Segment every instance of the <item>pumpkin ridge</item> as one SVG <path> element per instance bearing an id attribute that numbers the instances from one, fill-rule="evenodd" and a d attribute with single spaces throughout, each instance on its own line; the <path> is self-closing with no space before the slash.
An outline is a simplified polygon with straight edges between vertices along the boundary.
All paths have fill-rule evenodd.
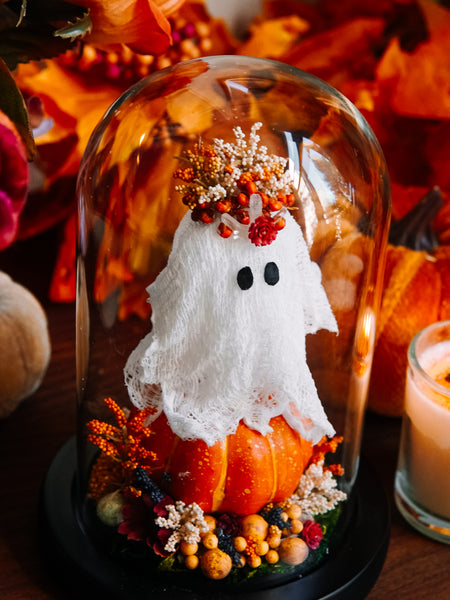
<path id="1" fill-rule="evenodd" d="M 390 320 L 400 299 L 420 268 L 427 258 L 427 254 L 424 250 L 420 252 L 406 252 L 402 253 L 391 274 L 389 282 L 385 286 L 385 292 L 380 313 L 380 318 L 376 334 L 376 342 L 379 339 L 386 325 Z"/>
<path id="2" fill-rule="evenodd" d="M 228 467 L 229 438 L 226 435 L 223 451 L 223 458 L 221 468 L 221 473 L 220 477 L 219 482 L 213 494 L 212 503 L 212 512 L 217 511 L 221 505 L 225 496 L 225 486 L 227 477 Z"/>
<path id="3" fill-rule="evenodd" d="M 173 438 L 173 441 L 171 450 L 166 458 L 166 459 L 163 465 L 163 472 L 168 473 L 170 474 L 171 470 L 172 463 L 172 459 L 175 454 L 177 447 L 179 444 L 180 439 L 176 434 Z"/>
<path id="4" fill-rule="evenodd" d="M 272 467 L 272 476 L 273 484 L 272 491 L 270 497 L 270 501 L 272 501 L 277 493 L 278 487 L 278 471 L 276 457 L 276 450 L 274 446 L 273 438 L 269 435 L 267 438 L 270 451 Z"/>

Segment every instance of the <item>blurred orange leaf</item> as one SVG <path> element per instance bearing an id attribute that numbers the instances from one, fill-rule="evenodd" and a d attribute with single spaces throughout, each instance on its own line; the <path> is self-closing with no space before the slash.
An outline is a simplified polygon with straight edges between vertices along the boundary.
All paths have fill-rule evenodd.
<path id="1" fill-rule="evenodd" d="M 77 0 L 78 4 L 89 9 L 89 13 L 92 23 L 92 32 L 85 37 L 85 41 L 103 49 L 113 50 L 125 43 L 134 51 L 144 54 L 158 54 L 165 51 L 169 47 L 171 40 L 171 31 L 169 22 L 156 3 L 149 0 Z M 174 3 L 164 2 L 169 6 Z"/>
<path id="2" fill-rule="evenodd" d="M 77 226 L 77 216 L 74 212 L 67 221 L 64 227 L 62 241 L 58 251 L 58 256 L 54 270 L 49 292 L 49 296 L 52 301 L 63 302 L 71 302 L 75 299 L 76 287 L 76 248 Z"/>
<path id="3" fill-rule="evenodd" d="M 374 48 L 378 45 L 385 26 L 384 20 L 377 18 L 357 18 L 344 24 L 308 37 L 295 46 L 292 51 L 283 56 L 283 61 L 313 74 L 325 80 L 336 88 L 344 81 L 349 79 L 370 78 L 375 68 L 377 60 L 375 56 Z"/>
<path id="4" fill-rule="evenodd" d="M 67 160 L 47 183 L 51 184 L 54 179 L 61 176 L 77 173 L 80 160 L 92 131 L 100 120 L 107 109 L 119 94 L 117 88 L 103 81 L 88 85 L 79 75 L 67 71 L 61 68 L 56 61 L 47 61 L 44 67 L 34 64 L 20 66 L 16 78 L 21 89 L 31 95 L 38 95 L 42 100 L 46 113 L 54 122 L 54 126 L 43 136 L 39 137 L 39 144 L 54 143 L 76 132 L 78 140 L 76 148 L 67 155 Z"/>
<path id="5" fill-rule="evenodd" d="M 392 110 L 398 114 L 423 118 L 444 119 L 450 119 L 450 87 L 449 83 L 450 69 L 450 11 L 445 8 L 434 3 L 419 0 L 419 6 L 423 12 L 428 30 L 428 39 L 417 46 L 413 52 L 409 53 L 401 49 L 399 38 L 394 38 L 389 45 L 377 68 L 377 79 L 384 93 L 389 97 Z"/>
<path id="6" fill-rule="evenodd" d="M 292 15 L 269 20 L 261 21 L 253 25 L 250 29 L 250 39 L 239 47 L 237 54 L 249 56 L 261 57 L 277 59 L 289 51 L 298 40 L 299 36 L 307 32 L 310 27 L 309 23 L 296 15 Z"/>

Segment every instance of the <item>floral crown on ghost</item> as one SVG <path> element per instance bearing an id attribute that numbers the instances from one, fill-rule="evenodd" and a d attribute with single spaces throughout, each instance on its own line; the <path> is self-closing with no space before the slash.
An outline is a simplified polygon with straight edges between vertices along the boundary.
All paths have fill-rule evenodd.
<path id="1" fill-rule="evenodd" d="M 295 201 L 294 187 L 291 174 L 287 169 L 287 158 L 269 154 L 266 146 L 260 144 L 260 137 L 257 132 L 263 124 L 257 121 L 251 128 L 248 140 L 240 127 L 233 128 L 236 143 L 227 142 L 219 138 L 214 138 L 211 144 L 206 145 L 200 140 L 194 150 L 189 150 L 180 158 L 188 165 L 178 168 L 174 173 L 174 177 L 185 182 L 174 189 L 181 194 L 183 202 L 191 211 L 192 220 L 208 224 L 215 222 L 220 218 L 218 232 L 223 238 L 234 237 L 248 238 L 254 245 L 263 246 L 272 243 L 280 230 L 284 228 L 286 211 L 293 208 Z"/>

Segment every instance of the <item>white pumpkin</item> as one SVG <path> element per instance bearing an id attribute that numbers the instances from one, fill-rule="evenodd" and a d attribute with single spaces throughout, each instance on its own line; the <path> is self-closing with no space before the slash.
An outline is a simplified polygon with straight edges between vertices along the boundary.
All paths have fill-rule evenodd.
<path id="1" fill-rule="evenodd" d="M 28 289 L 13 281 L 5 272 L 0 272 L 0 418 L 4 418 L 10 415 L 24 398 L 28 397 L 38 388 L 41 383 L 49 363 L 51 348 L 46 315 L 41 305 L 32 293 Z"/>

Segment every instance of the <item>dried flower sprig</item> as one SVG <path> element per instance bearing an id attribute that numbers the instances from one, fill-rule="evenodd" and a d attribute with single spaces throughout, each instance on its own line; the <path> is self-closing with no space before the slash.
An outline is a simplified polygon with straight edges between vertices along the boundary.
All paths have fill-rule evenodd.
<path id="1" fill-rule="evenodd" d="M 343 440 L 343 437 L 335 435 L 331 438 L 324 436 L 313 448 L 313 454 L 310 460 L 310 464 L 316 464 L 324 460 L 326 455 L 335 453 L 337 449 Z M 329 470 L 333 474 L 337 476 L 341 476 L 344 474 L 344 470 L 340 464 L 328 464 L 324 466 L 324 470 Z"/>
<path id="2" fill-rule="evenodd" d="M 183 203 L 192 211 L 191 216 L 193 220 L 208 224 L 220 217 L 218 232 L 224 239 L 234 234 L 228 220 L 223 219 L 221 215 L 228 215 L 242 226 L 247 226 L 249 239 L 257 245 L 267 245 L 275 239 L 277 232 L 285 226 L 285 220 L 280 212 L 283 208 L 292 209 L 295 199 L 292 177 L 287 168 L 287 160 L 282 157 L 269 154 L 266 146 L 260 145 L 260 137 L 257 132 L 263 124 L 258 122 L 251 127 L 248 142 L 240 127 L 233 128 L 236 143 L 227 142 L 219 138 L 214 138 L 211 145 L 205 145 L 201 139 L 193 150 L 188 150 L 182 159 L 188 164 L 175 170 L 174 177 L 184 182 L 174 188 L 181 194 Z M 254 195 L 260 196 L 262 206 L 262 213 L 251 223 L 250 198 Z"/>
<path id="3" fill-rule="evenodd" d="M 347 499 L 347 494 L 337 488 L 337 482 L 330 469 L 325 468 L 323 459 L 318 462 L 310 464 L 302 476 L 298 487 L 291 499 L 296 502 L 301 506 L 304 516 L 309 516 L 312 520 L 314 515 L 325 513 L 335 508 L 341 502 Z"/>
<path id="4" fill-rule="evenodd" d="M 89 497 L 93 499 L 97 502 L 103 497 L 121 488 L 123 484 L 123 472 L 121 464 L 105 454 L 101 454 L 93 465 L 89 478 L 88 493 Z"/>
<path id="5" fill-rule="evenodd" d="M 200 534 L 208 531 L 208 526 L 204 518 L 204 514 L 201 508 L 195 502 L 188 505 L 181 501 L 176 501 L 175 504 L 168 505 L 165 507 L 167 511 L 167 517 L 159 517 L 154 521 L 158 527 L 173 530 L 164 547 L 167 552 L 175 552 L 179 544 L 184 541 L 190 544 L 197 544 L 200 540 Z"/>
<path id="6" fill-rule="evenodd" d="M 131 411 L 128 416 L 111 398 L 106 398 L 105 403 L 113 414 L 117 425 L 112 424 L 95 419 L 86 424 L 90 432 L 86 438 L 95 445 L 107 456 L 121 464 L 125 480 L 130 485 L 135 469 L 142 466 L 149 470 L 151 464 L 156 458 L 155 453 L 147 449 L 143 443 L 151 434 L 151 430 L 145 425 L 146 419 L 155 411 L 151 406 L 141 411 Z M 135 490 L 136 495 L 140 495 L 139 490 Z"/>

